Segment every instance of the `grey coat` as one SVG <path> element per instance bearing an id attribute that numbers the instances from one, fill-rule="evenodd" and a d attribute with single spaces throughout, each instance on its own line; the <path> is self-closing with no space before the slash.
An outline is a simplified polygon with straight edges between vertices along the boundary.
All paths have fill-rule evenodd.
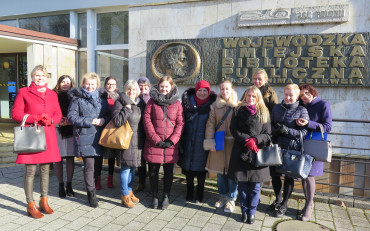
<path id="1" fill-rule="evenodd" d="M 133 134 L 130 143 L 129 148 L 125 150 L 116 150 L 117 161 L 121 166 L 134 167 L 141 167 L 141 162 L 142 150 L 144 146 L 145 138 L 145 133 L 143 125 L 143 115 L 145 108 L 145 102 L 140 98 L 136 99 L 139 101 L 136 105 L 125 93 L 120 93 L 119 98 L 115 102 L 113 110 L 113 115 L 112 119 L 114 124 L 118 127 L 123 125 L 127 120 L 130 125 L 131 129 L 133 130 Z M 125 106 L 127 105 L 131 105 L 131 109 Z"/>

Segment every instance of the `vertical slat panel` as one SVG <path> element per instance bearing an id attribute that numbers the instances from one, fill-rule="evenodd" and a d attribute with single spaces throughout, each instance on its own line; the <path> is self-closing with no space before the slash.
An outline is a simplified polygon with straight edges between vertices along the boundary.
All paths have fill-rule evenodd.
<path id="1" fill-rule="evenodd" d="M 340 165 L 340 171 L 343 173 L 347 173 L 354 174 L 355 172 L 355 164 L 347 161 L 342 161 Z M 340 179 L 339 183 L 340 181 L 341 186 L 346 186 L 353 187 L 354 185 L 354 176 L 352 175 L 341 175 Z M 344 187 L 340 187 L 339 192 L 339 193 L 344 195 L 353 196 L 353 188 Z M 352 160 L 354 159 L 346 158 L 346 160 Z"/>
<path id="2" fill-rule="evenodd" d="M 329 183 L 332 184 L 339 184 L 340 180 L 340 175 L 341 174 L 331 173 L 329 177 Z M 340 160 L 332 160 L 332 161 L 330 165 L 330 171 L 340 172 Z M 330 186 L 329 188 L 329 192 L 332 193 L 339 193 L 339 187 L 337 186 Z"/>
<path id="3" fill-rule="evenodd" d="M 364 194 L 364 190 L 363 190 L 365 182 L 365 177 L 361 176 L 354 176 L 354 184 L 356 188 L 362 188 L 360 189 L 354 189 L 353 194 L 355 196 L 363 196 Z M 365 175 L 365 163 L 355 163 L 355 174 L 358 175 Z"/>

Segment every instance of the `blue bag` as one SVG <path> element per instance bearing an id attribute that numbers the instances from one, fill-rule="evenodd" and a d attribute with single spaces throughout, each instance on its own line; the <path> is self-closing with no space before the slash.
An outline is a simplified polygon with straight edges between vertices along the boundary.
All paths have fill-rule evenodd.
<path id="1" fill-rule="evenodd" d="M 215 133 L 215 143 L 216 143 L 215 147 L 216 151 L 219 151 L 224 150 L 224 143 L 225 135 L 225 131 L 218 131 L 216 132 Z"/>

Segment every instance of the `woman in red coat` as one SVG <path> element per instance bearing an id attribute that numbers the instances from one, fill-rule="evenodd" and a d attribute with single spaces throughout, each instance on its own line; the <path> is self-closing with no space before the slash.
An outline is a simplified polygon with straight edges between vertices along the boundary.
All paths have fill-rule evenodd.
<path id="1" fill-rule="evenodd" d="M 151 99 L 147 103 L 144 114 L 144 127 L 146 134 L 146 139 L 144 147 L 144 157 L 148 164 L 149 174 L 152 196 L 152 208 L 158 208 L 158 174 L 160 166 L 163 165 L 164 173 L 164 190 L 162 204 L 162 209 L 167 209 L 169 202 L 169 198 L 173 177 L 173 172 L 174 164 L 179 160 L 178 147 L 178 142 L 181 136 L 184 124 L 183 117 L 183 110 L 181 104 L 178 100 L 178 89 L 171 77 L 163 76 L 159 81 L 157 86 L 152 87 L 150 94 Z"/>
<path id="2" fill-rule="evenodd" d="M 47 214 L 53 213 L 53 211 L 49 206 L 47 200 L 49 181 L 49 171 L 50 163 L 61 161 L 57 140 L 55 128 L 55 124 L 59 123 L 62 117 L 62 113 L 58 101 L 58 95 L 47 87 L 47 81 L 48 75 L 45 67 L 38 65 L 32 70 L 31 74 L 32 82 L 30 86 L 20 89 L 18 93 L 13 106 L 12 115 L 13 120 L 21 122 L 26 114 L 30 114 L 29 115 L 25 123 L 29 125 L 36 122 L 40 125 L 44 126 L 46 141 L 46 151 L 35 153 L 18 153 L 16 164 L 25 164 L 26 169 L 24 187 L 26 198 L 28 205 L 27 210 L 27 214 L 35 218 L 39 218 L 44 217 L 40 210 L 45 212 Z M 40 176 L 40 185 L 41 197 L 39 205 L 40 211 L 37 207 L 33 198 L 33 185 L 36 168 L 36 164 L 39 164 Z"/>

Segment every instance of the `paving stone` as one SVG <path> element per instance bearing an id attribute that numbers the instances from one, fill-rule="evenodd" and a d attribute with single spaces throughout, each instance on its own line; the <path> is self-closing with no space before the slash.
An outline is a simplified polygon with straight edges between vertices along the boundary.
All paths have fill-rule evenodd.
<path id="1" fill-rule="evenodd" d="M 188 225 L 190 226 L 185 226 L 183 230 L 181 231 L 200 231 L 202 228 L 197 227 L 193 226 Z M 170 230 L 172 229 L 168 229 L 166 230 Z"/>
<path id="2" fill-rule="evenodd" d="M 240 230 L 260 230 L 262 225 L 262 222 L 264 221 L 256 220 L 255 219 L 255 223 L 251 224 L 244 223 L 242 229 Z"/>
<path id="3" fill-rule="evenodd" d="M 334 224 L 332 220 L 331 221 L 316 219 L 316 223 L 323 225 L 334 230 L 335 229 Z"/>
<path id="4" fill-rule="evenodd" d="M 355 208 L 348 208 L 348 213 L 349 213 L 351 217 L 355 217 L 364 218 L 366 219 L 365 214 L 363 209 Z"/>
<path id="5" fill-rule="evenodd" d="M 106 225 L 113 221 L 115 218 L 110 216 L 104 215 L 101 216 L 93 220 L 89 225 L 97 227 L 102 228 Z"/>
<path id="6" fill-rule="evenodd" d="M 208 223 L 217 224 L 222 225 L 227 221 L 228 217 L 218 214 L 213 214 L 209 220 L 208 219 Z"/>
<path id="7" fill-rule="evenodd" d="M 209 217 L 198 216 L 194 216 L 189 220 L 188 225 L 189 225 L 197 227 L 204 227 L 209 219 Z"/>
<path id="8" fill-rule="evenodd" d="M 202 231 L 211 231 L 222 230 L 222 227 L 223 225 L 211 223 L 208 223 L 203 227 Z"/>
<path id="9" fill-rule="evenodd" d="M 79 218 L 75 220 L 67 225 L 65 227 L 72 230 L 80 230 L 86 225 L 93 221 L 93 219 L 91 218 L 83 217 L 79 217 Z"/>
<path id="10" fill-rule="evenodd" d="M 357 231 L 369 231 L 369 227 L 364 227 L 354 226 L 354 230 Z"/>
<path id="11" fill-rule="evenodd" d="M 79 230 L 84 231 L 96 231 L 101 230 L 97 227 L 87 225 L 83 227 Z"/>
<path id="12" fill-rule="evenodd" d="M 189 219 L 182 218 L 178 217 L 174 217 L 165 227 L 165 228 L 170 229 L 178 230 L 182 230 L 185 225 L 186 227 L 186 225 L 189 221 Z"/>
<path id="13" fill-rule="evenodd" d="M 283 218 L 279 218 L 267 216 L 267 218 L 266 216 L 263 222 L 263 226 L 268 227 L 272 227 L 275 222 L 280 220 Z"/>
<path id="14" fill-rule="evenodd" d="M 136 218 L 136 215 L 130 214 L 124 214 L 121 216 L 116 218 L 111 222 L 118 225 L 124 226 L 128 223 L 132 221 Z"/>
<path id="15" fill-rule="evenodd" d="M 369 227 L 370 225 L 368 221 L 363 217 L 362 218 L 360 217 L 352 216 L 351 218 L 353 225 L 363 227 Z"/>
<path id="16" fill-rule="evenodd" d="M 178 212 L 177 211 L 167 210 L 163 210 L 157 217 L 157 218 L 162 220 L 169 221 L 174 217 L 175 217 Z"/>
<path id="17" fill-rule="evenodd" d="M 315 211 L 316 215 L 316 218 L 322 220 L 332 221 L 333 220 L 333 216 L 331 212 L 322 211 L 318 210 Z"/>
<path id="18" fill-rule="evenodd" d="M 130 222 L 120 230 L 126 230 L 130 231 L 135 230 L 139 230 L 143 228 L 143 227 L 147 224 L 134 221 L 132 221 Z"/>
<path id="19" fill-rule="evenodd" d="M 57 230 L 63 227 L 68 224 L 69 224 L 69 221 L 61 219 L 56 219 L 58 220 L 55 220 L 49 223 L 42 227 L 40 227 L 40 230 Z"/>
<path id="20" fill-rule="evenodd" d="M 155 219 L 153 220 L 144 227 L 143 226 L 143 230 L 155 231 L 159 231 L 163 230 L 163 228 L 166 224 L 167 226 L 167 221 L 159 220 L 160 219 Z"/>
<path id="21" fill-rule="evenodd" d="M 323 203 L 315 203 L 315 210 L 317 210 L 331 212 L 331 208 L 330 208 L 329 204 L 325 203 L 327 204 Z"/>
<path id="22" fill-rule="evenodd" d="M 350 220 L 348 219 L 344 219 L 339 217 L 338 219 L 338 217 L 334 217 L 334 219 L 335 225 L 337 229 L 339 228 L 352 229 L 352 225 Z"/>
<path id="23" fill-rule="evenodd" d="M 158 217 L 158 213 L 156 213 L 151 210 L 147 210 L 145 211 L 139 215 L 134 219 L 136 221 L 146 223 L 150 223 L 157 215 Z"/>
<path id="24" fill-rule="evenodd" d="M 337 208 L 332 208 L 332 213 L 334 217 L 338 217 L 348 219 L 348 214 L 346 209 L 345 208 L 343 209 L 337 209 L 340 207 L 335 207 Z"/>
<path id="25" fill-rule="evenodd" d="M 243 224 L 244 223 L 242 223 L 238 221 L 234 221 L 228 220 L 224 225 L 222 228 L 223 231 L 228 230 L 226 231 L 231 231 L 240 230 Z"/>
<path id="26" fill-rule="evenodd" d="M 336 231 L 351 231 L 355 229 L 351 228 L 346 228 L 338 227 L 337 226 Z"/>
<path id="27" fill-rule="evenodd" d="M 15 230 L 19 228 L 20 226 L 21 228 L 21 225 L 13 223 L 7 223 L 1 226 L 1 230 Z"/>
<path id="28" fill-rule="evenodd" d="M 183 209 L 178 212 L 176 216 L 190 219 L 190 218 L 194 216 L 195 212 L 194 210 L 188 207 L 184 207 Z"/>

